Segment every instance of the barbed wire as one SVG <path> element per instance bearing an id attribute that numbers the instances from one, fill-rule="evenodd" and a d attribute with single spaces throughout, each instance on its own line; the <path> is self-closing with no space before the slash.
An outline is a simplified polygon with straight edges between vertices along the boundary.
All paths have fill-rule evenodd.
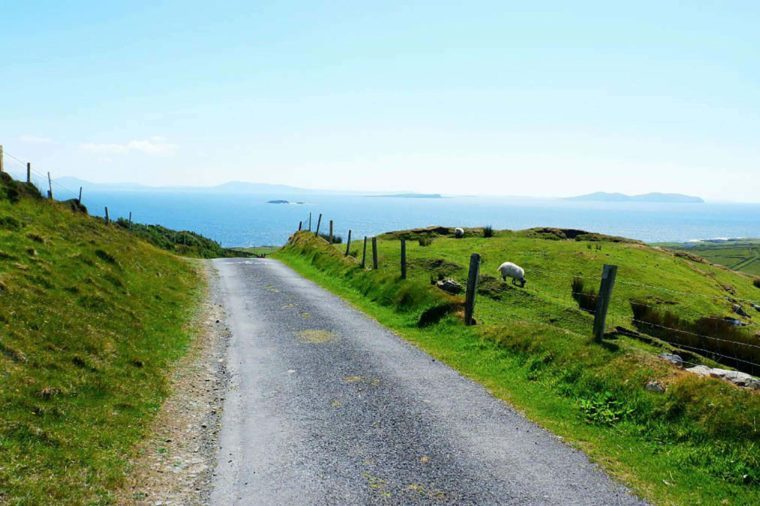
<path id="1" fill-rule="evenodd" d="M 4 155 L 8 155 L 11 159 L 22 165 L 24 170 L 28 170 L 31 175 L 35 175 L 43 180 L 43 181 L 49 177 L 49 174 L 44 174 L 37 172 L 37 170 L 26 165 L 30 162 L 26 162 L 9 152 L 5 150 L 3 150 Z M 78 197 L 78 192 L 69 188 L 62 184 L 54 178 L 50 177 L 50 184 L 69 193 L 74 197 Z M 41 184 L 37 183 L 34 185 L 40 188 Z"/>
<path id="2" fill-rule="evenodd" d="M 675 332 L 694 336 L 711 340 L 729 343 L 753 348 L 760 349 L 760 345 L 727 339 L 715 337 L 680 329 L 677 329 L 650 322 L 643 320 L 632 318 L 631 321 L 633 322 L 669 330 Z"/>
<path id="3" fill-rule="evenodd" d="M 697 318 L 704 320 L 708 320 L 719 321 L 728 323 L 732 322 L 729 320 L 737 321 L 741 323 L 741 325 L 736 325 L 736 327 L 743 328 L 751 328 L 760 327 L 760 324 L 753 322 L 746 322 L 737 318 L 733 318 L 730 316 L 723 317 L 705 316 L 700 316 Z M 657 310 L 662 310 L 663 308 L 659 306 L 655 306 L 638 301 L 631 300 L 629 304 L 634 304 Z"/>
<path id="4" fill-rule="evenodd" d="M 694 347 L 689 345 L 677 344 L 678 347 L 685 348 L 690 350 L 702 352 L 711 355 L 718 356 L 730 360 L 747 364 L 756 367 L 760 368 L 760 364 L 750 361 L 743 359 L 722 354 L 711 350 L 707 350 L 702 348 Z"/>

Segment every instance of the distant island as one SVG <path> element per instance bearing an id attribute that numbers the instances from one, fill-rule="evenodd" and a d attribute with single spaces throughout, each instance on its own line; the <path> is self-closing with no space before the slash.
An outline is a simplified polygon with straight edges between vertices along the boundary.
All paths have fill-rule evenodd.
<path id="1" fill-rule="evenodd" d="M 410 193 L 404 193 L 400 194 L 378 195 L 369 195 L 366 197 L 381 198 L 402 198 L 425 199 L 440 199 L 445 198 L 440 194 L 432 194 Z"/>
<path id="2" fill-rule="evenodd" d="M 287 204 L 291 203 L 287 200 L 270 200 L 266 202 L 269 204 Z"/>
<path id="3" fill-rule="evenodd" d="M 635 202 L 658 203 L 704 203 L 704 200 L 699 197 L 672 193 L 650 193 L 638 195 L 628 195 L 620 193 L 595 192 L 590 194 L 566 198 L 565 200 L 592 202 Z"/>

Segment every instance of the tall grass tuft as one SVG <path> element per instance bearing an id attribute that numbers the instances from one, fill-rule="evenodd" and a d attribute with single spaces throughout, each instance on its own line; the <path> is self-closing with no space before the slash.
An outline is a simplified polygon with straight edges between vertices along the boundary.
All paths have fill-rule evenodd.
<path id="1" fill-rule="evenodd" d="M 424 236 L 426 237 L 420 237 L 418 240 L 419 245 L 422 247 L 426 247 L 432 245 L 433 241 L 433 238 L 428 236 Z"/>
<path id="2" fill-rule="evenodd" d="M 493 227 L 489 225 L 483 227 L 483 237 L 488 238 L 493 237 L 494 233 Z"/>
<path id="3" fill-rule="evenodd" d="M 332 242 L 332 244 L 340 244 L 343 242 L 343 238 L 341 236 L 337 235 L 333 235 Z M 330 238 L 329 234 L 325 233 L 320 233 L 319 236 L 329 243 L 330 242 Z"/>
<path id="4" fill-rule="evenodd" d="M 578 303 L 580 309 L 589 312 L 594 312 L 597 304 L 598 295 L 593 288 L 586 289 L 584 278 L 575 276 L 573 279 L 571 285 L 573 299 Z"/>

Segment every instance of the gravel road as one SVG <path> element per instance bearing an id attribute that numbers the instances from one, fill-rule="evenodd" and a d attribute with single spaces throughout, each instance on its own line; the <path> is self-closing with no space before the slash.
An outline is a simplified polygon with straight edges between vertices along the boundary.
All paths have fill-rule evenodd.
<path id="1" fill-rule="evenodd" d="M 643 504 L 640 500 L 604 474 L 580 453 L 530 422 L 476 384 L 406 342 L 360 312 L 278 262 L 270 259 L 221 259 L 213 262 L 220 275 L 219 291 L 231 333 L 227 361 L 229 388 L 225 399 L 219 450 L 210 503 L 215 504 L 601 504 Z"/>

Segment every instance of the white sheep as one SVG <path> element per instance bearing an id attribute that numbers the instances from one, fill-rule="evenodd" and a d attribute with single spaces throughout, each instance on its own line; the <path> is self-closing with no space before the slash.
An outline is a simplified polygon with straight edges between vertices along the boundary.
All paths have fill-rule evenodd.
<path id="1" fill-rule="evenodd" d="M 465 233 L 463 228 L 458 227 L 454 229 L 454 234 L 456 238 L 460 238 L 464 237 L 464 233 Z"/>
<path id="2" fill-rule="evenodd" d="M 518 281 L 521 287 L 524 287 L 526 282 L 525 277 L 525 272 L 523 268 L 511 262 L 505 262 L 498 267 L 498 271 L 501 275 L 503 280 L 506 281 L 507 276 L 512 278 L 512 284 L 517 284 Z"/>

